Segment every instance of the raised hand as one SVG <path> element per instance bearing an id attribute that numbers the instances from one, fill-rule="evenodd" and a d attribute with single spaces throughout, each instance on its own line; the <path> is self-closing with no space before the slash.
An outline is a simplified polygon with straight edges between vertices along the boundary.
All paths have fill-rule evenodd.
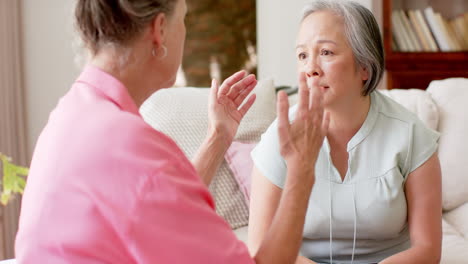
<path id="1" fill-rule="evenodd" d="M 243 103 L 258 82 L 253 74 L 246 76 L 246 71 L 240 71 L 227 78 L 219 87 L 215 79 L 213 80 L 210 94 L 208 114 L 209 120 L 208 133 L 222 138 L 228 147 L 232 142 L 235 136 L 240 123 L 243 118 L 255 101 L 255 94 L 251 95 L 243 105 Z"/>
<path id="2" fill-rule="evenodd" d="M 289 106 L 287 97 L 284 92 L 279 92 L 277 105 L 278 113 L 278 128 L 281 154 L 286 161 L 288 165 L 298 166 L 303 169 L 305 165 L 308 170 L 313 170 L 321 147 L 328 130 L 329 122 L 329 115 L 324 112 L 323 100 L 324 92 L 321 88 L 316 88 L 312 91 L 308 88 L 305 75 L 304 73 L 300 73 L 299 80 L 299 98 L 298 107 L 295 119 L 291 125 L 288 118 Z"/>

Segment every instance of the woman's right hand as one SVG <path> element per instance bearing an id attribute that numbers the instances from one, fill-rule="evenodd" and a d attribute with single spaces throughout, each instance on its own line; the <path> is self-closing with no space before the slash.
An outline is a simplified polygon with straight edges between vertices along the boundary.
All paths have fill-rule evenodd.
<path id="1" fill-rule="evenodd" d="M 324 92 L 321 88 L 317 88 L 312 91 L 308 88 L 305 74 L 301 72 L 299 78 L 299 98 L 298 107 L 295 120 L 290 124 L 288 115 L 289 111 L 289 105 L 287 97 L 284 92 L 279 92 L 277 105 L 278 113 L 278 130 L 281 154 L 286 161 L 288 167 L 292 167 L 308 174 L 314 172 L 315 164 L 318 154 L 328 130 L 330 119 L 328 113 L 325 113 L 323 103 Z"/>

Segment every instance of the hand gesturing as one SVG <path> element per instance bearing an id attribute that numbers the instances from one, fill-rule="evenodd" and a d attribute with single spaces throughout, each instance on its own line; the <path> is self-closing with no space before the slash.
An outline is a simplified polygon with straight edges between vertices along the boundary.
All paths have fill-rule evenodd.
<path id="1" fill-rule="evenodd" d="M 235 136 L 240 123 L 242 119 L 253 104 L 255 100 L 255 94 L 251 95 L 243 105 L 243 103 L 258 82 L 253 74 L 246 76 L 246 71 L 240 71 L 227 78 L 219 87 L 215 79 L 213 80 L 210 94 L 208 114 L 209 118 L 209 122 L 208 127 L 209 133 L 222 137 L 228 147 L 232 142 Z"/>
<path id="2" fill-rule="evenodd" d="M 299 79 L 299 98 L 298 107 L 295 120 L 290 124 L 288 115 L 289 107 L 287 96 L 284 92 L 280 92 L 277 104 L 278 114 L 278 129 L 281 154 L 288 164 L 301 167 L 306 166 L 309 170 L 313 170 L 318 154 L 328 130 L 329 122 L 329 115 L 324 112 L 323 100 L 324 92 L 320 87 L 312 91 L 308 87 L 304 73 L 301 73 Z"/>

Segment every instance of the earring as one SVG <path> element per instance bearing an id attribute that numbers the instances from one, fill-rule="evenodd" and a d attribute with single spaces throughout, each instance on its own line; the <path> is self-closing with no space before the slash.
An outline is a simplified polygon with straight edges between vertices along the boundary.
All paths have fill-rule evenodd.
<path id="1" fill-rule="evenodd" d="M 162 53 L 162 55 L 157 59 L 161 59 L 160 60 L 166 57 L 167 55 L 167 49 L 165 45 L 161 45 Z M 156 58 L 156 54 L 157 55 L 155 47 L 153 46 L 151 54 L 152 54 L 152 56 Z"/>
<path id="2" fill-rule="evenodd" d="M 160 59 L 162 59 L 166 57 L 167 55 L 167 49 L 165 45 L 161 45 L 162 51 L 163 49 L 162 55 Z"/>

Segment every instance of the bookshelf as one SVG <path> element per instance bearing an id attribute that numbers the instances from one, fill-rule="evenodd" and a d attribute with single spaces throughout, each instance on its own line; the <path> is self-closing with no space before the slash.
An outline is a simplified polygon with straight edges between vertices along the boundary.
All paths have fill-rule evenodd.
<path id="1" fill-rule="evenodd" d="M 422 10 L 430 6 L 437 12 L 441 12 L 443 17 L 452 18 L 464 13 L 468 12 L 468 1 L 464 0 L 444 0 L 432 1 L 428 0 L 424 1 L 420 0 L 383 0 L 383 35 L 384 47 L 386 56 L 385 61 L 387 73 L 387 89 L 399 88 L 406 89 L 411 88 L 426 89 L 429 84 L 432 80 L 443 79 L 453 77 L 468 77 L 468 49 L 466 47 L 460 47 L 458 51 L 418 51 L 404 51 L 394 50 L 395 44 L 392 46 L 394 39 L 392 23 L 392 10 L 413 10 L 417 9 Z"/>

